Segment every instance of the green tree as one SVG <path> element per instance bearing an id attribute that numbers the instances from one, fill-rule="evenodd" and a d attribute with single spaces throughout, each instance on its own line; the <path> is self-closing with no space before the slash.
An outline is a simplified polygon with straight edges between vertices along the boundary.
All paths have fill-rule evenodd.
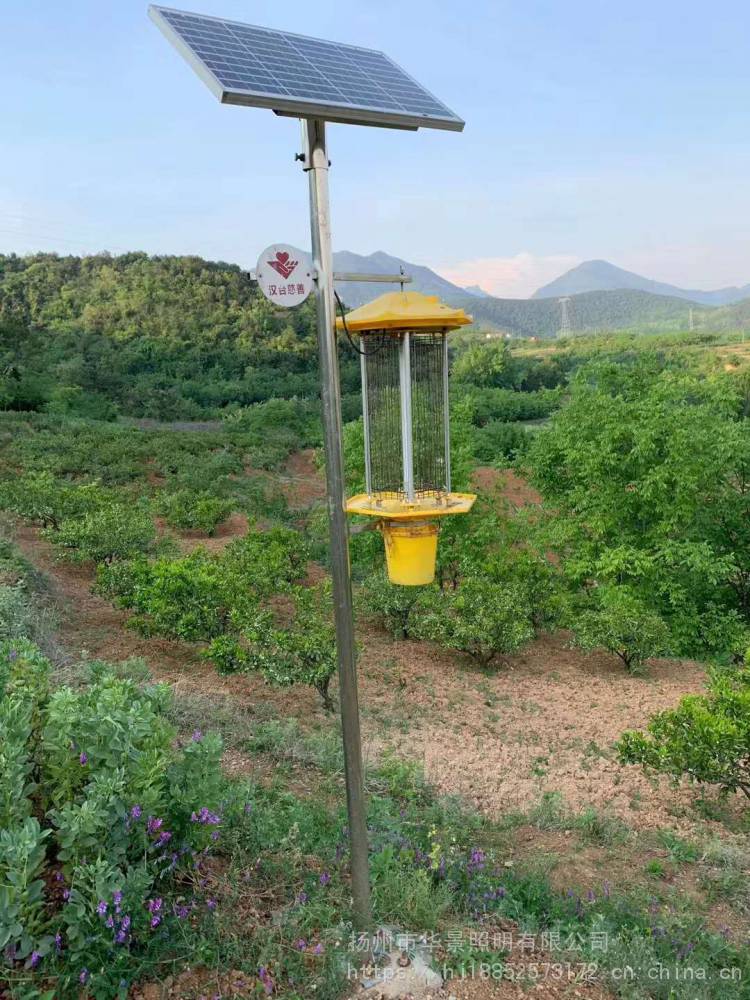
<path id="1" fill-rule="evenodd" d="M 599 362 L 582 370 L 574 380 L 569 403 L 553 416 L 550 429 L 537 434 L 529 456 L 529 474 L 544 496 L 547 511 L 546 544 L 561 556 L 563 569 L 574 586 L 596 583 L 624 585 L 668 622 L 675 652 L 691 654 L 712 648 L 725 649 L 736 634 L 733 616 L 738 614 L 750 623 L 750 437 L 748 421 L 741 414 L 736 386 L 725 376 L 702 377 L 678 368 L 666 369 L 655 359 L 646 358 L 629 367 Z M 727 626 L 723 639 L 716 621 L 724 614 Z"/>
<path id="2" fill-rule="evenodd" d="M 637 672 L 648 658 L 664 654 L 668 649 L 669 631 L 663 619 L 623 586 L 608 586 L 597 589 L 593 597 L 594 607 L 584 611 L 574 618 L 572 625 L 576 645 L 585 650 L 603 648 L 616 655 L 630 672 Z"/>
<path id="3" fill-rule="evenodd" d="M 685 777 L 694 782 L 717 785 L 726 793 L 740 791 L 750 799 L 750 667 L 736 672 L 714 670 L 706 695 L 690 695 L 683 698 L 677 708 L 659 713 L 650 722 L 646 732 L 627 731 L 617 746 L 622 763 L 640 764 L 647 770 L 670 775 L 677 779 Z"/>
<path id="4" fill-rule="evenodd" d="M 44 535 L 62 550 L 65 558 L 75 562 L 89 562 L 109 564 L 117 560 L 124 560 L 151 551 L 155 543 L 156 533 L 150 513 L 144 509 L 121 503 L 110 503 L 97 510 L 87 512 L 83 516 L 64 520 L 58 528 L 47 529 Z"/>
<path id="5" fill-rule="evenodd" d="M 332 711 L 334 707 L 329 688 L 337 666 L 335 631 L 333 620 L 333 608 L 330 584 L 326 583 L 311 588 L 299 587 L 292 591 L 294 609 L 293 619 L 288 626 L 275 632 L 266 643 L 260 642 L 265 646 L 260 664 L 261 672 L 268 681 L 279 686 L 288 686 L 299 683 L 314 687 L 319 694 L 326 711 Z"/>
<path id="6" fill-rule="evenodd" d="M 498 583 L 485 576 L 466 577 L 455 589 L 435 592 L 429 611 L 420 624 L 420 634 L 446 647 L 466 653 L 482 667 L 489 667 L 500 655 L 512 653 L 534 637 L 530 608 L 519 588 Z"/>

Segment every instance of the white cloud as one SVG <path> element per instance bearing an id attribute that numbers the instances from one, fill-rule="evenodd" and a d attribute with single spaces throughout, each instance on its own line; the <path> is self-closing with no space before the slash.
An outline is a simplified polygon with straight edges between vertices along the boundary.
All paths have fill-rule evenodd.
<path id="1" fill-rule="evenodd" d="M 446 279 L 463 287 L 478 285 L 488 293 L 504 298 L 526 298 L 540 287 L 581 262 L 580 258 L 570 255 L 536 256 L 527 252 L 522 252 L 512 257 L 499 257 L 481 258 L 450 264 L 437 264 L 432 268 Z"/>

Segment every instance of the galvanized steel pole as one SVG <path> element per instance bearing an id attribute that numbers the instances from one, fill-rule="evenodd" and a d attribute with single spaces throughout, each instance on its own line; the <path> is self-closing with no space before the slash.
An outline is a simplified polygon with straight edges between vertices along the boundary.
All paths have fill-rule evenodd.
<path id="1" fill-rule="evenodd" d="M 359 929 L 368 929 L 372 920 L 369 877 L 366 811 L 363 783 L 352 600 L 343 466 L 341 409 L 338 360 L 336 341 L 328 177 L 329 164 L 326 145 L 325 121 L 307 118 L 303 121 L 304 151 L 304 168 L 309 178 L 312 254 L 316 275 L 317 326 L 326 466 L 327 499 L 331 553 L 336 637 L 349 828 L 352 887 L 355 920 Z"/>

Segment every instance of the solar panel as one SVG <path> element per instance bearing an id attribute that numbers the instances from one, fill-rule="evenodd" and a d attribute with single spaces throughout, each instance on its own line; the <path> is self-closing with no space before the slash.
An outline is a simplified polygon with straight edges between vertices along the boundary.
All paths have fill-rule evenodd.
<path id="1" fill-rule="evenodd" d="M 465 123 L 382 52 L 152 5 L 148 14 L 222 103 L 270 108 L 278 114 L 340 122 L 412 129 L 427 127 L 461 131 Z"/>

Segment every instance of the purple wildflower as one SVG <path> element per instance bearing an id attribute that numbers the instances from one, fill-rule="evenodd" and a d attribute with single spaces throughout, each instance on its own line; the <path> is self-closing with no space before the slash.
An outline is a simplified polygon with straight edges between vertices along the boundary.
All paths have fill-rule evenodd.
<path id="1" fill-rule="evenodd" d="M 303 939 L 299 939 L 295 944 L 296 949 L 300 951 L 305 951 L 307 947 L 307 942 Z"/>
<path id="2" fill-rule="evenodd" d="M 155 899 L 151 899 L 147 901 L 147 908 L 151 914 L 157 913 L 161 910 L 162 906 L 162 900 L 160 897 Z"/>
<path id="3" fill-rule="evenodd" d="M 221 824 L 221 817 L 204 806 L 197 812 L 193 812 L 191 815 L 191 821 L 195 823 L 199 823 L 203 825 L 217 825 Z"/>
<path id="4" fill-rule="evenodd" d="M 147 830 L 149 834 L 156 834 L 160 829 L 163 823 L 163 819 L 159 818 L 149 817 L 147 823 Z"/>
<path id="5" fill-rule="evenodd" d="M 82 751 L 79 757 L 80 765 L 85 766 L 88 762 L 88 757 L 87 753 L 84 751 Z"/>
<path id="6" fill-rule="evenodd" d="M 115 942 L 118 944 L 124 944 L 127 939 L 127 935 L 126 931 L 121 928 L 117 933 L 115 937 Z"/>
<path id="7" fill-rule="evenodd" d="M 60 882 L 64 882 L 64 876 L 62 872 L 58 870 L 55 874 L 55 881 Z"/>
<path id="8" fill-rule="evenodd" d="M 136 803 L 131 809 L 131 816 L 133 820 L 139 820 L 142 815 L 142 807 Z"/>
<path id="9" fill-rule="evenodd" d="M 89 970 L 84 967 L 81 971 L 79 977 L 79 981 L 82 985 L 86 984 L 89 978 Z"/>
<path id="10" fill-rule="evenodd" d="M 35 969 L 39 964 L 42 957 L 40 953 L 34 950 L 31 954 L 29 961 L 29 965 L 31 969 Z"/>
<path id="11" fill-rule="evenodd" d="M 314 954 L 319 955 L 323 954 L 324 950 L 324 948 L 323 944 L 319 942 L 320 943 L 316 944 L 314 950 L 313 948 Z"/>
<path id="12" fill-rule="evenodd" d="M 327 872 L 323 872 L 319 878 L 319 882 L 323 887 L 329 884 L 331 880 L 331 875 Z"/>
<path id="13" fill-rule="evenodd" d="M 112 915 L 110 915 L 107 919 L 105 923 L 105 925 L 108 929 L 112 929 L 114 926 L 114 919 Z"/>
<path id="14" fill-rule="evenodd" d="M 207 907 L 210 911 L 214 911 L 215 910 L 217 906 L 217 902 L 213 899 L 209 899 L 206 903 Z"/>
<path id="15" fill-rule="evenodd" d="M 121 904 L 123 897 L 122 891 L 118 890 L 113 894 L 113 901 L 116 907 Z"/>
<path id="16" fill-rule="evenodd" d="M 105 900 L 100 900 L 97 906 L 97 913 L 100 915 L 104 915 L 107 913 L 108 905 Z"/>
<path id="17" fill-rule="evenodd" d="M 308 898 L 307 894 L 303 890 L 297 894 L 296 901 L 298 904 L 303 905 L 307 902 Z"/>
<path id="18" fill-rule="evenodd" d="M 69 899 L 71 894 L 69 889 L 65 889 L 63 892 L 63 898 L 66 902 Z"/>
<path id="19" fill-rule="evenodd" d="M 266 967 L 259 967 L 259 978 L 263 984 L 266 994 L 269 995 L 273 992 L 274 986 L 273 981 Z"/>
<path id="20" fill-rule="evenodd" d="M 59 931 L 55 933 L 54 941 L 56 949 L 58 955 L 62 950 L 62 936 Z"/>
<path id="21" fill-rule="evenodd" d="M 156 915 L 152 917 L 150 924 L 151 928 L 154 929 L 159 926 L 161 922 L 161 918 Z"/>
<path id="22" fill-rule="evenodd" d="M 123 917 L 121 925 L 121 929 L 126 932 L 129 930 L 131 923 L 131 918 L 129 914 L 127 914 Z"/>
<path id="23" fill-rule="evenodd" d="M 203 734 L 200 729 L 196 728 L 193 732 L 191 738 L 193 742 L 201 742 L 203 738 Z"/>

